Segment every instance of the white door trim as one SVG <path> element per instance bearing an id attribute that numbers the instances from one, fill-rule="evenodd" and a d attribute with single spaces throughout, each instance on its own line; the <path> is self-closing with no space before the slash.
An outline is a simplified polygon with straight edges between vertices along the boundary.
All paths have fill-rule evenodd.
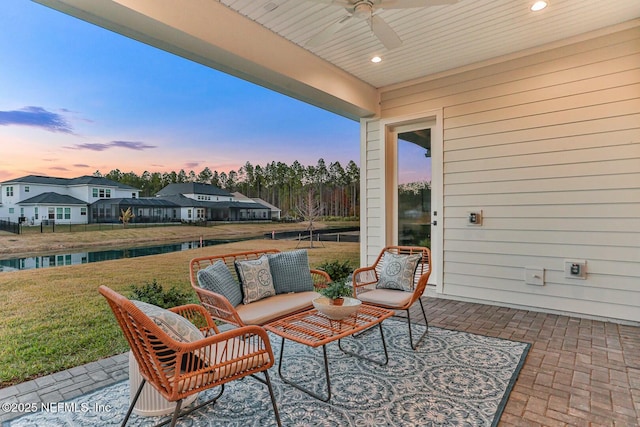
<path id="1" fill-rule="evenodd" d="M 443 293 L 443 239 L 444 233 L 443 200 L 443 109 L 435 109 L 405 116 L 381 119 L 379 131 L 382 139 L 382 150 L 384 154 L 384 188 L 380 189 L 385 204 L 383 225 L 385 229 L 383 234 L 389 244 L 397 244 L 398 228 L 396 213 L 398 208 L 397 192 L 388 191 L 388 189 L 397 187 L 397 133 L 406 131 L 431 128 L 431 148 L 432 170 L 431 193 L 431 213 L 432 221 L 436 221 L 437 225 L 432 225 L 431 232 L 432 271 L 428 284 L 436 285 L 436 293 Z"/>

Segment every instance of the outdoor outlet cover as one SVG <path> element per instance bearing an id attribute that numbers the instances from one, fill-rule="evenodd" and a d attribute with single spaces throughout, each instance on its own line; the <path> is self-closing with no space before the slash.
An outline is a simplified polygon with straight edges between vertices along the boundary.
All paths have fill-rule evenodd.
<path id="1" fill-rule="evenodd" d="M 544 268 L 538 267 L 525 267 L 525 283 L 529 285 L 542 286 L 544 285 Z"/>

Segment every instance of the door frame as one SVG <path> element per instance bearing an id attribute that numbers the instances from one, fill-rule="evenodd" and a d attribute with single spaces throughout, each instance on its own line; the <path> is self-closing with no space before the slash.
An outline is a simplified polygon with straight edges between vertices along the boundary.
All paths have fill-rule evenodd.
<path id="1" fill-rule="evenodd" d="M 382 135 L 382 148 L 384 155 L 384 187 L 380 189 L 383 196 L 384 234 L 386 241 L 391 245 L 396 245 L 398 241 L 398 220 L 397 216 L 398 204 L 397 186 L 398 182 L 397 171 L 398 173 L 397 137 L 398 133 L 429 128 L 431 129 L 431 165 L 432 169 L 431 186 L 431 216 L 432 220 L 431 235 L 431 249 L 432 255 L 431 266 L 432 270 L 429 280 L 429 285 L 435 285 L 435 290 L 438 294 L 443 292 L 443 241 L 444 234 L 443 195 L 443 109 L 436 109 L 408 115 L 390 118 L 381 119 L 379 123 L 380 135 Z M 434 220 L 437 224 L 433 225 Z"/>

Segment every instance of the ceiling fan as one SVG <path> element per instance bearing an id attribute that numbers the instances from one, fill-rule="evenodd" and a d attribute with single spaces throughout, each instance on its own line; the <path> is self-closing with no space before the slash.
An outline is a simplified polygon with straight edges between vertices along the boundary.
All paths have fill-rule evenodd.
<path id="1" fill-rule="evenodd" d="M 377 15 L 378 9 L 395 9 L 418 8 L 427 7 L 437 5 L 447 5 L 456 3 L 459 0 L 309 0 L 318 3 L 333 5 L 343 6 L 349 14 L 332 23 L 310 38 L 305 45 L 311 47 L 319 46 L 330 40 L 342 27 L 354 19 L 359 20 L 367 20 L 373 33 L 382 43 L 389 50 L 399 47 L 403 42 L 396 33 L 382 18 Z"/>

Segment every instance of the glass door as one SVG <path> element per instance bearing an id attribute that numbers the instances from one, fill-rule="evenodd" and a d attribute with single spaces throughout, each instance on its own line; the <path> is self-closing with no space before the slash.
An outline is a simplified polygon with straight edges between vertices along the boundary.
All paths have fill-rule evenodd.
<path id="1" fill-rule="evenodd" d="M 431 247 L 431 128 L 398 133 L 397 138 L 397 192 L 398 208 L 397 212 L 398 230 L 398 245 L 410 245 Z"/>

